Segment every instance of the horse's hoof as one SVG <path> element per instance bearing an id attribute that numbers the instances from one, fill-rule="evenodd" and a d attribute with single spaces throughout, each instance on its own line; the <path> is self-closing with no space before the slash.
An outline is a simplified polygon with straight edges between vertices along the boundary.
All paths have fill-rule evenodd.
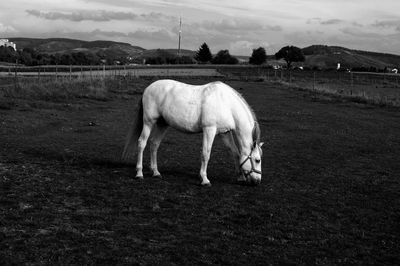
<path id="1" fill-rule="evenodd" d="M 153 175 L 153 178 L 162 179 L 162 175 L 160 174 L 158 175 Z"/>
<path id="2" fill-rule="evenodd" d="M 141 180 L 145 179 L 144 178 L 143 176 L 135 176 L 134 179 Z"/>
<path id="3" fill-rule="evenodd" d="M 199 184 L 203 187 L 211 187 L 211 183 L 209 182 L 203 183 L 203 182 Z"/>

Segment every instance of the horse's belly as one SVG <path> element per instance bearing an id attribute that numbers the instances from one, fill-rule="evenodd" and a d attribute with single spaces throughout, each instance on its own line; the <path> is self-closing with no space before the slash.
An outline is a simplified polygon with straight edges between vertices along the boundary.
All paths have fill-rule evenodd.
<path id="1" fill-rule="evenodd" d="M 200 121 L 200 108 L 196 105 L 191 105 L 189 102 L 184 104 L 179 104 L 171 105 L 168 111 L 163 112 L 162 116 L 167 123 L 172 127 L 181 131 L 195 133 L 202 131 L 202 127 Z"/>

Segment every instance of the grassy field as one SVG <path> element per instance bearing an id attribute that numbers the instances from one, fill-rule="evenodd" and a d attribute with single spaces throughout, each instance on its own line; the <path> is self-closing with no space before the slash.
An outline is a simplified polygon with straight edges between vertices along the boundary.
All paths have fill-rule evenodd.
<path id="1" fill-rule="evenodd" d="M 236 184 L 230 155 L 219 139 L 215 141 L 209 167 L 209 177 L 213 185 L 209 188 L 198 187 L 199 177 L 201 135 L 184 135 L 171 129 L 160 147 L 159 167 L 164 179 L 150 178 L 150 169 L 145 169 L 145 180 L 134 180 L 134 164 L 122 164 L 119 159 L 133 111 L 143 89 L 150 83 L 151 79 L 137 79 L 129 83 L 108 82 L 92 84 L 92 89 L 78 81 L 69 84 L 71 93 L 65 98 L 62 90 L 50 97 L 46 96 L 52 86 L 36 88 L 37 94 L 23 88 L 16 92 L 4 84 L 0 100 L 0 264 L 126 264 L 149 265 L 266 265 L 270 264 L 317 265 L 357 264 L 362 265 L 394 265 L 400 262 L 400 164 L 400 109 L 352 102 L 337 97 L 289 88 L 278 83 L 260 82 L 226 81 L 242 94 L 254 109 L 261 126 L 264 148 L 262 184 L 254 188 Z M 210 81 L 201 79 L 185 80 L 189 83 L 201 84 Z M 102 97 L 88 91 L 100 91 Z M 144 162 L 150 162 L 147 151 Z"/>
<path id="2" fill-rule="evenodd" d="M 285 70 L 282 74 L 278 71 L 277 75 L 272 75 L 271 80 L 283 82 L 287 85 L 337 96 L 358 102 L 366 102 L 378 105 L 386 105 L 400 107 L 400 75 L 396 74 L 374 73 L 355 73 L 347 72 L 325 71 L 293 71 L 290 73 Z"/>
<path id="3" fill-rule="evenodd" d="M 275 70 L 265 66 L 239 65 L 234 66 L 224 65 L 159 65 L 145 66 L 48 66 L 7 68 L 7 67 L 0 68 L 0 80 L 2 84 L 6 80 L 12 83 L 16 80 L 22 80 L 22 85 L 26 79 L 40 86 L 43 81 L 56 81 L 64 83 L 77 79 L 83 79 L 92 82 L 101 79 L 125 81 L 140 78 L 183 78 L 187 77 L 205 79 L 223 79 L 247 81 L 264 80 L 270 82 L 278 82 L 284 85 L 336 96 L 356 102 L 361 102 L 384 106 L 391 106 L 400 107 L 400 75 L 387 73 L 348 72 L 331 70 L 327 71 L 296 70 L 288 71 L 284 69 Z"/>

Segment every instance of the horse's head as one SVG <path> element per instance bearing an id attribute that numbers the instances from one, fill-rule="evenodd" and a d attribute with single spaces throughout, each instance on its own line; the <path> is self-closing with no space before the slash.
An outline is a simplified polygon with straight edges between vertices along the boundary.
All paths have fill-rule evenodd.
<path id="1" fill-rule="evenodd" d="M 263 144 L 262 142 L 260 143 L 255 142 L 252 146 L 252 148 L 249 155 L 242 155 L 240 161 L 241 161 L 240 168 L 242 176 L 242 179 L 249 184 L 256 185 L 258 185 L 261 181 L 261 176 L 262 172 L 261 169 L 261 164 L 262 150 L 261 148 Z"/>

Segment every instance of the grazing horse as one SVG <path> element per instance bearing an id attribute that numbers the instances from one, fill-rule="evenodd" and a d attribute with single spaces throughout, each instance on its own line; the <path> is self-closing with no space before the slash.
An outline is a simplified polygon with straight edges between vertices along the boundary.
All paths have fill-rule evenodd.
<path id="1" fill-rule="evenodd" d="M 166 131 L 169 126 L 186 133 L 203 133 L 203 139 L 201 157 L 201 167 L 200 171 L 201 185 L 209 186 L 210 182 L 207 176 L 207 167 L 213 142 L 216 135 L 221 135 L 223 141 L 229 148 L 234 158 L 236 172 L 239 176 L 238 180 L 255 185 L 261 183 L 261 159 L 262 153 L 260 139 L 260 129 L 254 113 L 241 95 L 229 86 L 221 82 L 214 82 L 204 85 L 194 86 L 172 80 L 158 80 L 146 88 L 139 103 L 138 110 L 133 117 L 133 124 L 128 134 L 122 157 L 125 161 L 132 156 L 136 148 L 138 149 L 136 169 L 136 178 L 143 178 L 142 164 L 143 160 L 143 152 L 150 137 L 151 168 L 154 176 L 161 177 L 157 164 L 157 150 Z"/>

